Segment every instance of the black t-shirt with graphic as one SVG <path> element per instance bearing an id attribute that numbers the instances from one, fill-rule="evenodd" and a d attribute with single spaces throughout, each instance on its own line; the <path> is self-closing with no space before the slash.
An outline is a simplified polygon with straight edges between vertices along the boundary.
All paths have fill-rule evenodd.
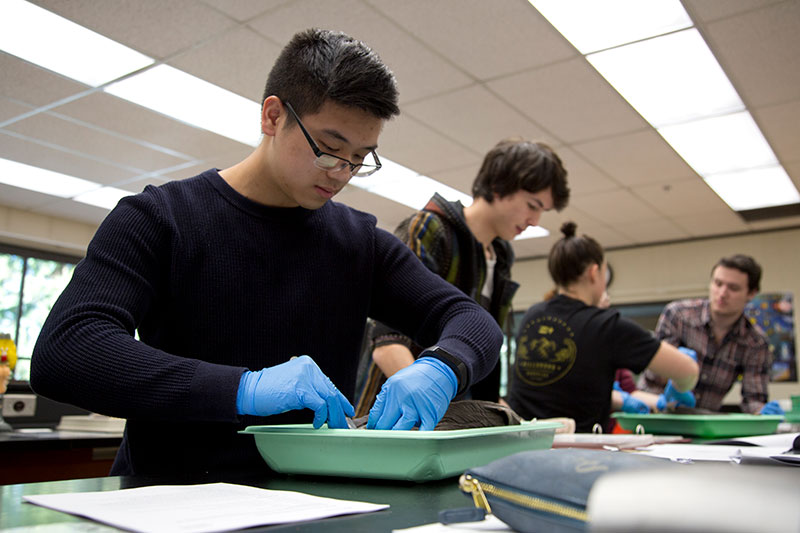
<path id="1" fill-rule="evenodd" d="M 507 400 L 513 410 L 526 419 L 537 418 L 568 417 L 576 419 L 576 432 L 591 432 L 594 423 L 604 425 L 608 418 L 615 371 L 620 368 L 627 368 L 638 374 L 647 367 L 661 343 L 649 332 L 612 309 L 601 309 L 560 294 L 550 300 L 537 304 L 529 309 L 524 318 L 517 339 L 517 345 Z"/>

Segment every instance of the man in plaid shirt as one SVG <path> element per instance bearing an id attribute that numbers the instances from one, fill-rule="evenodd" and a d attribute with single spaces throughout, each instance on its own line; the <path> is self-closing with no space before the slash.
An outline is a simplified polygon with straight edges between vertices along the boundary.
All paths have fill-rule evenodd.
<path id="1" fill-rule="evenodd" d="M 768 387 L 771 358 L 768 343 L 761 330 L 743 315 L 744 307 L 760 290 L 761 268 L 752 257 L 738 254 L 720 259 L 712 270 L 708 299 L 695 299 L 676 301 L 667 305 L 659 318 L 655 334 L 657 338 L 678 347 L 684 346 L 696 351 L 700 368 L 700 376 L 694 392 L 698 407 L 718 412 L 724 398 L 739 375 L 743 376 L 741 394 L 741 410 L 746 413 L 784 414 L 777 402 L 768 402 Z M 664 380 L 646 370 L 640 378 L 640 389 L 657 394 L 663 390 Z"/>

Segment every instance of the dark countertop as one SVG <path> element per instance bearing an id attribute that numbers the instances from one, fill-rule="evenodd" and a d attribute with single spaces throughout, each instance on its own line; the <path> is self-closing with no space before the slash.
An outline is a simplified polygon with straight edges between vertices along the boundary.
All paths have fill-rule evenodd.
<path id="1" fill-rule="evenodd" d="M 276 490 L 296 491 L 326 497 L 391 505 L 389 509 L 371 513 L 331 518 L 309 522 L 251 528 L 246 531 L 347 531 L 388 532 L 392 530 L 436 522 L 440 510 L 473 505 L 472 501 L 459 491 L 456 477 L 425 483 L 416 483 L 404 481 L 353 479 L 347 478 L 274 474 L 274 478 L 202 479 L 203 483 L 222 481 Z M 69 492 L 106 491 L 151 485 L 186 484 L 186 479 L 126 477 L 96 478 L 0 486 L 0 529 L 58 523 L 76 523 L 85 519 L 22 502 L 23 495 Z"/>

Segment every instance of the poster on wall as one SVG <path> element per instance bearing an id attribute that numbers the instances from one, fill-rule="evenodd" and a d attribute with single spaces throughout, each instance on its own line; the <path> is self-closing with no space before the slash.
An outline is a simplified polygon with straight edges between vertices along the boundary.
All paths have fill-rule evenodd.
<path id="1" fill-rule="evenodd" d="M 784 293 L 771 293 L 759 294 L 749 302 L 745 309 L 745 314 L 752 323 L 758 325 L 765 334 L 769 343 L 773 358 L 770 379 L 774 382 L 798 382 L 797 371 L 797 363 L 795 349 L 794 321 L 793 316 L 793 297 L 790 292 Z"/>

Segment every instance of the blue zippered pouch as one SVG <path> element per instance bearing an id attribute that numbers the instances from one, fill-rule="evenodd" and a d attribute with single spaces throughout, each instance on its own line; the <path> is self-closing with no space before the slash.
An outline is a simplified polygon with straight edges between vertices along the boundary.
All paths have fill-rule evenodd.
<path id="1" fill-rule="evenodd" d="M 644 456 L 629 452 L 583 449 L 562 448 L 558 449 L 523 451 L 494 461 L 486 465 L 469 469 L 460 477 L 459 484 L 462 491 L 473 499 L 476 509 L 444 511 L 440 513 L 440 522 L 448 523 L 481 520 L 488 512 L 518 531 L 524 533 L 545 531 L 559 533 L 588 531 L 586 505 L 590 491 L 596 480 L 606 473 L 644 468 L 661 469 L 682 466 L 663 459 Z"/>

